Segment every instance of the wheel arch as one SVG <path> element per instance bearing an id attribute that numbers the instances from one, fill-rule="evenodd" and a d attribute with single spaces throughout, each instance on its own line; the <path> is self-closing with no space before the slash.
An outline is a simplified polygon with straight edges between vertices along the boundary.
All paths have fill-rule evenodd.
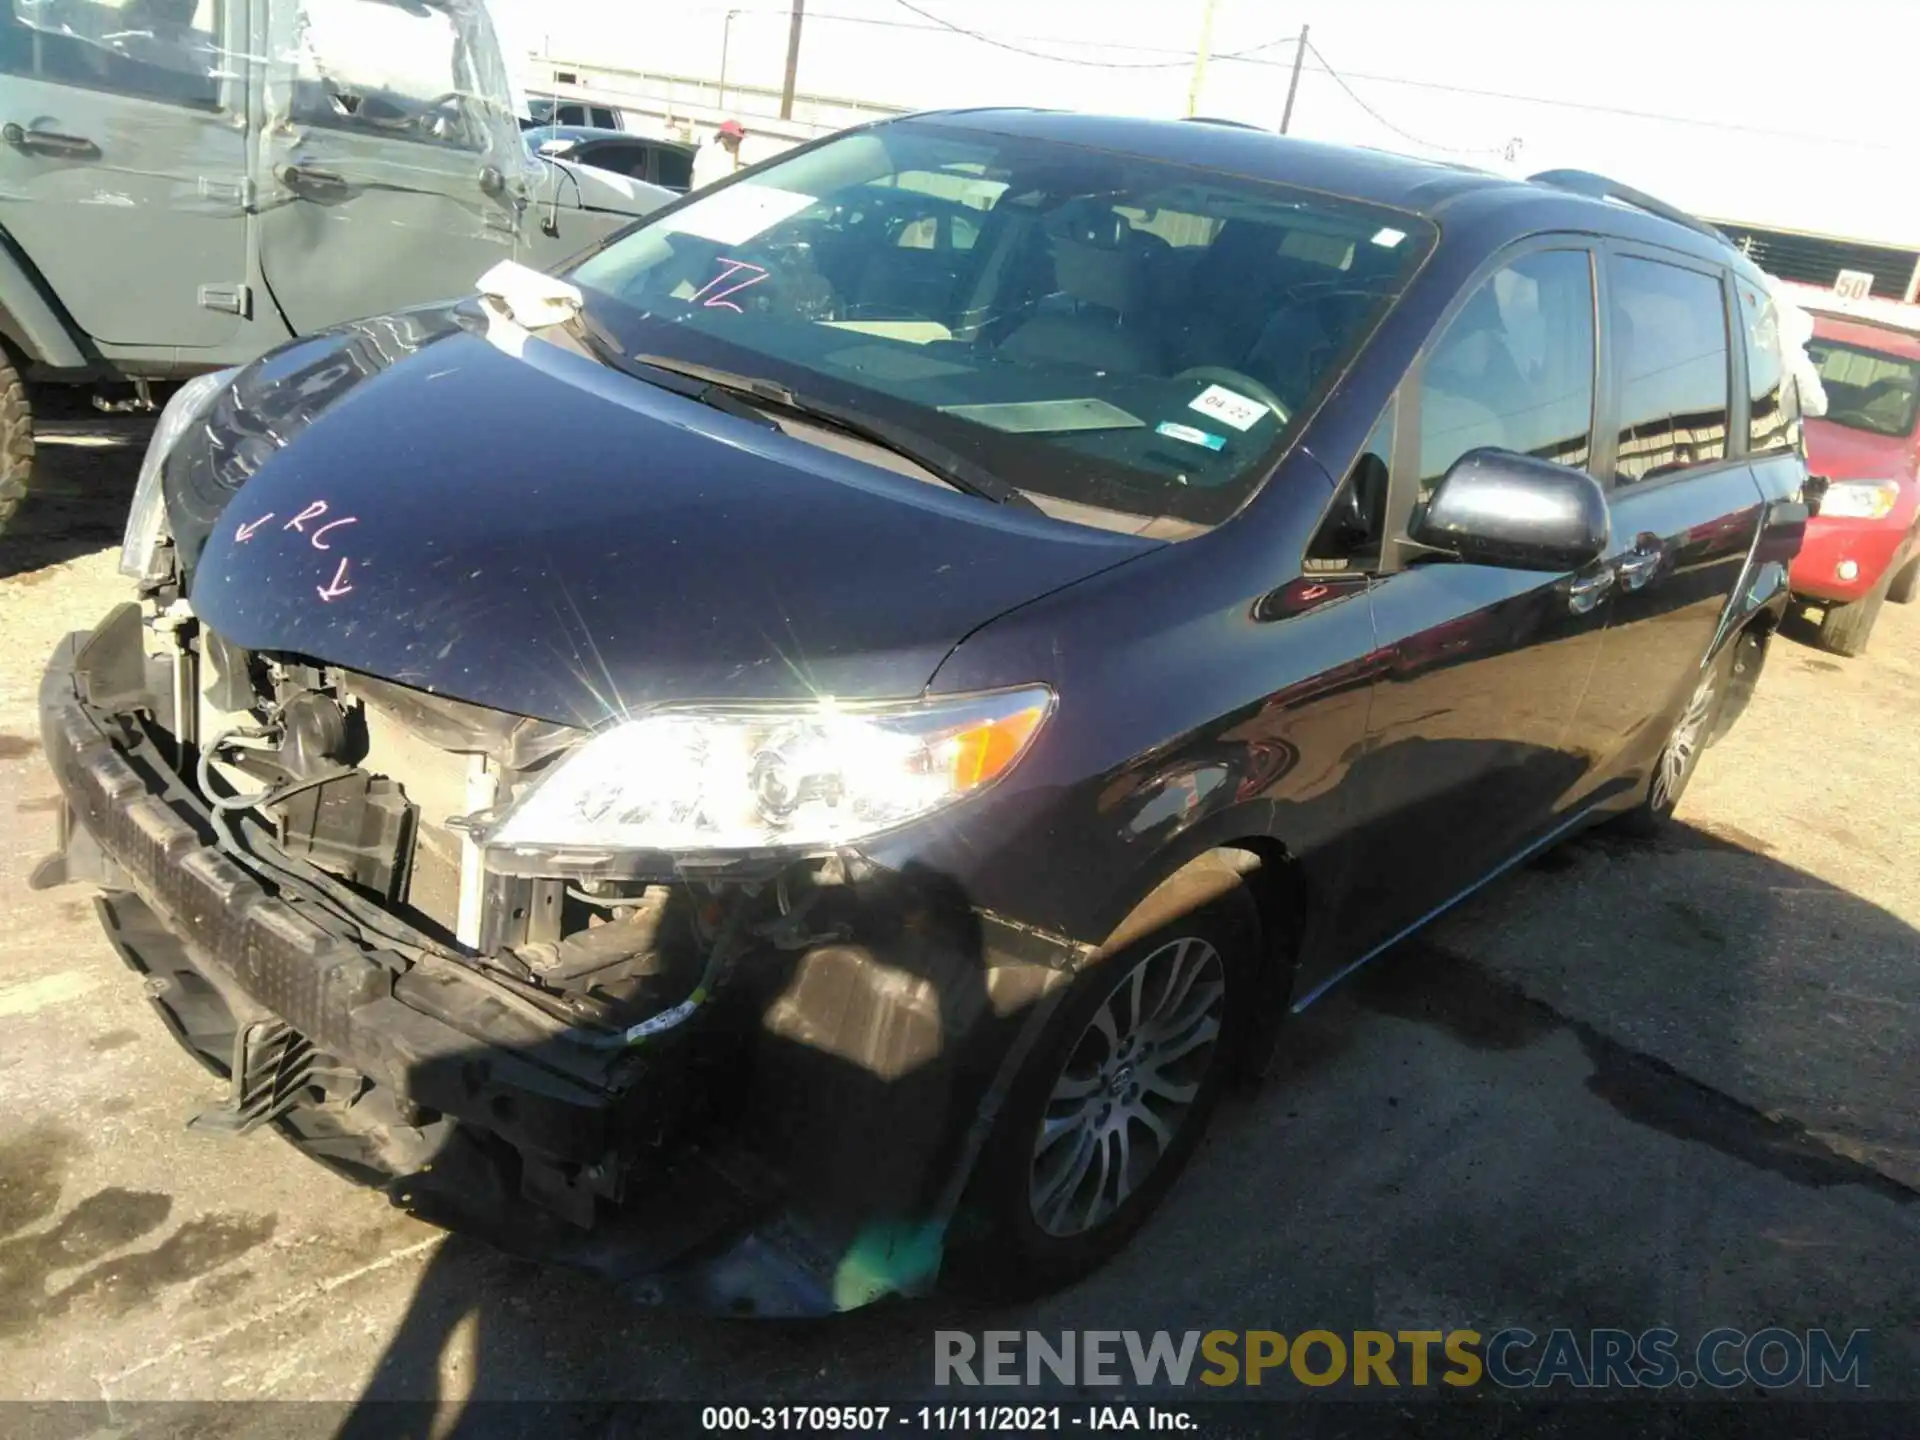
<path id="1" fill-rule="evenodd" d="M 1731 651 L 1727 690 L 1707 741 L 1710 746 L 1725 737 L 1748 708 L 1754 694 L 1774 636 L 1781 620 L 1783 607 L 1769 606 L 1749 615 L 1728 637 L 1721 651 Z"/>
<path id="2" fill-rule="evenodd" d="M 94 368 L 87 341 L 42 281 L 34 267 L 7 232 L 0 228 L 0 338 L 15 357 L 32 365 L 58 370 L 84 370 Z"/>
<path id="3" fill-rule="evenodd" d="M 1313 903 L 1313 887 L 1294 850 L 1272 830 L 1270 804 L 1263 803 L 1226 812 L 1185 832 L 1136 869 L 1108 900 L 1097 932 L 1103 936 L 1092 964 L 1174 917 L 1238 884 L 1246 892 L 1256 917 L 1259 988 L 1256 998 L 1257 1022 L 1239 1066 L 1250 1075 L 1263 1074 L 1270 1064 L 1279 1025 L 1290 1004 L 1307 918 Z"/>

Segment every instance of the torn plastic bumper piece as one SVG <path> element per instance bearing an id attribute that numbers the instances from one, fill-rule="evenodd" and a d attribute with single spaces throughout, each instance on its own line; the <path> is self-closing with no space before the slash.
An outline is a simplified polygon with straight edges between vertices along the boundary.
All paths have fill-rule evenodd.
<path id="1" fill-rule="evenodd" d="M 639 1300 L 740 1315 L 815 1316 L 934 1287 L 945 1225 L 1014 1073 L 1084 954 L 1061 941 L 903 879 L 897 904 L 869 926 L 856 896 L 849 938 L 742 956 L 738 999 L 724 1017 L 674 1032 L 686 1048 L 610 1049 L 580 1043 L 477 968 L 429 955 L 403 956 L 290 891 L 217 842 L 197 798 L 141 721 L 96 703 L 76 666 L 86 635 L 64 641 L 44 677 L 40 699 L 44 748 L 66 798 L 63 859 L 46 866 L 47 878 L 91 878 L 108 889 L 97 905 L 108 935 L 177 1039 L 232 1089 L 216 1128 L 270 1125 L 314 1157 L 425 1219 L 522 1255 L 597 1272 Z M 739 1091 L 723 1125 L 676 1126 L 670 1143 L 650 1143 L 664 1107 L 679 1103 L 693 1056 Z M 281 1103 L 320 1074 L 326 1103 Z M 306 1043 L 286 1065 L 282 1027 Z"/>
<path id="2" fill-rule="evenodd" d="M 476 1235 L 508 1251 L 598 1271 L 641 1300 L 760 1315 L 811 1315 L 835 1311 L 829 1264 L 791 1243 L 754 1232 L 778 1201 L 767 1179 L 685 1147 L 634 1202 L 602 1210 L 607 1219 L 585 1230 L 524 1195 L 511 1151 L 544 1156 L 563 1168 L 589 1170 L 607 1151 L 619 1124 L 618 1057 L 584 1050 L 575 1056 L 528 1033 L 518 1013 L 486 1000 L 487 979 L 458 969 L 393 966 L 264 887 L 168 805 L 165 778 L 140 765 L 115 733 L 119 722 L 86 706 L 76 689 L 73 661 L 83 636 L 62 643 L 44 677 L 40 697 L 42 740 L 66 799 L 65 852 L 98 856 L 86 869 L 122 887 L 98 898 L 96 909 L 119 956 L 138 974 L 169 1032 L 209 1070 L 235 1084 L 229 1130 L 267 1122 L 314 1157 L 358 1181 L 386 1187 L 393 1202 L 430 1221 Z M 294 1034 L 310 1067 L 313 1050 L 373 1081 L 367 1106 L 284 1106 L 284 1047 Z M 59 857 L 42 868 L 49 880 L 65 879 L 69 866 Z M 257 1063 L 234 1080 L 234 1055 L 243 1049 Z"/>

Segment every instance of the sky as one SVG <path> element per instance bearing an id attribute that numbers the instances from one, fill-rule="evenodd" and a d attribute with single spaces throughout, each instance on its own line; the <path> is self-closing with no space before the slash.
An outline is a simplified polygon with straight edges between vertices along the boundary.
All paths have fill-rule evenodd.
<path id="1" fill-rule="evenodd" d="M 1299 29 L 1311 27 L 1291 132 L 1315 139 L 1370 145 L 1522 174 L 1563 167 L 1597 170 L 1704 216 L 1920 248 L 1920 139 L 1913 120 L 1916 70 L 1920 70 L 1920 0 L 1836 0 L 1824 5 L 1766 0 L 1535 0 L 1530 5 L 1481 0 L 1213 0 L 1211 47 L 1197 104 L 1200 113 L 1278 128 Z M 808 0 L 797 86 L 804 91 L 924 108 L 1005 103 L 1148 115 L 1184 115 L 1208 0 Z M 523 42 L 561 56 L 656 73 L 716 77 L 725 28 L 731 81 L 778 87 L 789 29 L 787 0 L 493 0 Z M 943 21 L 1001 42 L 994 46 L 940 27 Z"/>

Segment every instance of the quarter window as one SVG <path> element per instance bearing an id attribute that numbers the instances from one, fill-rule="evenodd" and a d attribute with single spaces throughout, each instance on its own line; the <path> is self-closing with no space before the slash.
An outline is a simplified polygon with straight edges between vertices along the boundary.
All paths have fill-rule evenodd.
<path id="1" fill-rule="evenodd" d="M 1478 448 L 1499 448 L 1578 468 L 1589 464 L 1595 374 L 1594 295 L 1590 253 L 1584 250 L 1547 250 L 1528 255 L 1495 273 L 1474 292 L 1430 352 L 1424 369 L 1420 406 L 1419 501 L 1424 502 L 1450 467 L 1464 454 Z"/>
<path id="2" fill-rule="evenodd" d="M 1347 474 L 1329 514 L 1308 551 L 1305 568 L 1310 571 L 1336 571 L 1373 568 L 1379 561 L 1388 496 L 1388 483 L 1395 433 L 1394 408 L 1390 403 Z"/>
<path id="3" fill-rule="evenodd" d="M 57 84 L 111 92 L 199 108 L 218 108 L 220 79 L 228 67 L 221 63 L 222 0 L 24 0 L 0 0 L 0 71 Z"/>
<path id="4" fill-rule="evenodd" d="M 1611 271 L 1611 330 L 1621 427 L 1619 434 L 1615 483 L 1628 486 L 1720 460 L 1726 455 L 1729 423 L 1728 340 L 1723 288 L 1715 276 L 1656 261 L 1623 256 Z"/>
<path id="5" fill-rule="evenodd" d="M 1798 415 L 1797 393 L 1787 380 L 1778 310 L 1770 294 L 1742 279 L 1736 283 L 1745 334 L 1750 397 L 1750 452 L 1756 455 L 1784 452 L 1794 448 Z"/>

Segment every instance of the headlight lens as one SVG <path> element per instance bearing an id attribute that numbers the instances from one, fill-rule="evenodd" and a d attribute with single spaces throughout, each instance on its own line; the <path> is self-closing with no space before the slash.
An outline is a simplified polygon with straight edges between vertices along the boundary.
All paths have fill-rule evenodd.
<path id="1" fill-rule="evenodd" d="M 938 810 L 1003 776 L 1025 752 L 1052 708 L 1052 692 L 1038 687 L 886 705 L 820 703 L 803 707 L 668 709 L 617 725 L 586 742 L 514 807 L 485 841 L 499 847 L 625 849 L 667 851 L 750 851 L 828 847 L 850 843 Z"/>
<path id="2" fill-rule="evenodd" d="M 1899 482 L 1892 480 L 1839 481 L 1830 485 L 1821 497 L 1818 512 L 1821 516 L 1872 519 L 1880 519 L 1893 511 L 1899 499 Z"/>
<path id="3" fill-rule="evenodd" d="M 166 531 L 164 497 L 160 474 L 168 454 L 204 414 L 216 395 L 239 373 L 236 367 L 192 378 L 181 387 L 162 410 L 141 465 L 123 539 L 119 568 L 121 574 L 142 581 L 163 579 L 166 567 L 161 548 Z"/>

